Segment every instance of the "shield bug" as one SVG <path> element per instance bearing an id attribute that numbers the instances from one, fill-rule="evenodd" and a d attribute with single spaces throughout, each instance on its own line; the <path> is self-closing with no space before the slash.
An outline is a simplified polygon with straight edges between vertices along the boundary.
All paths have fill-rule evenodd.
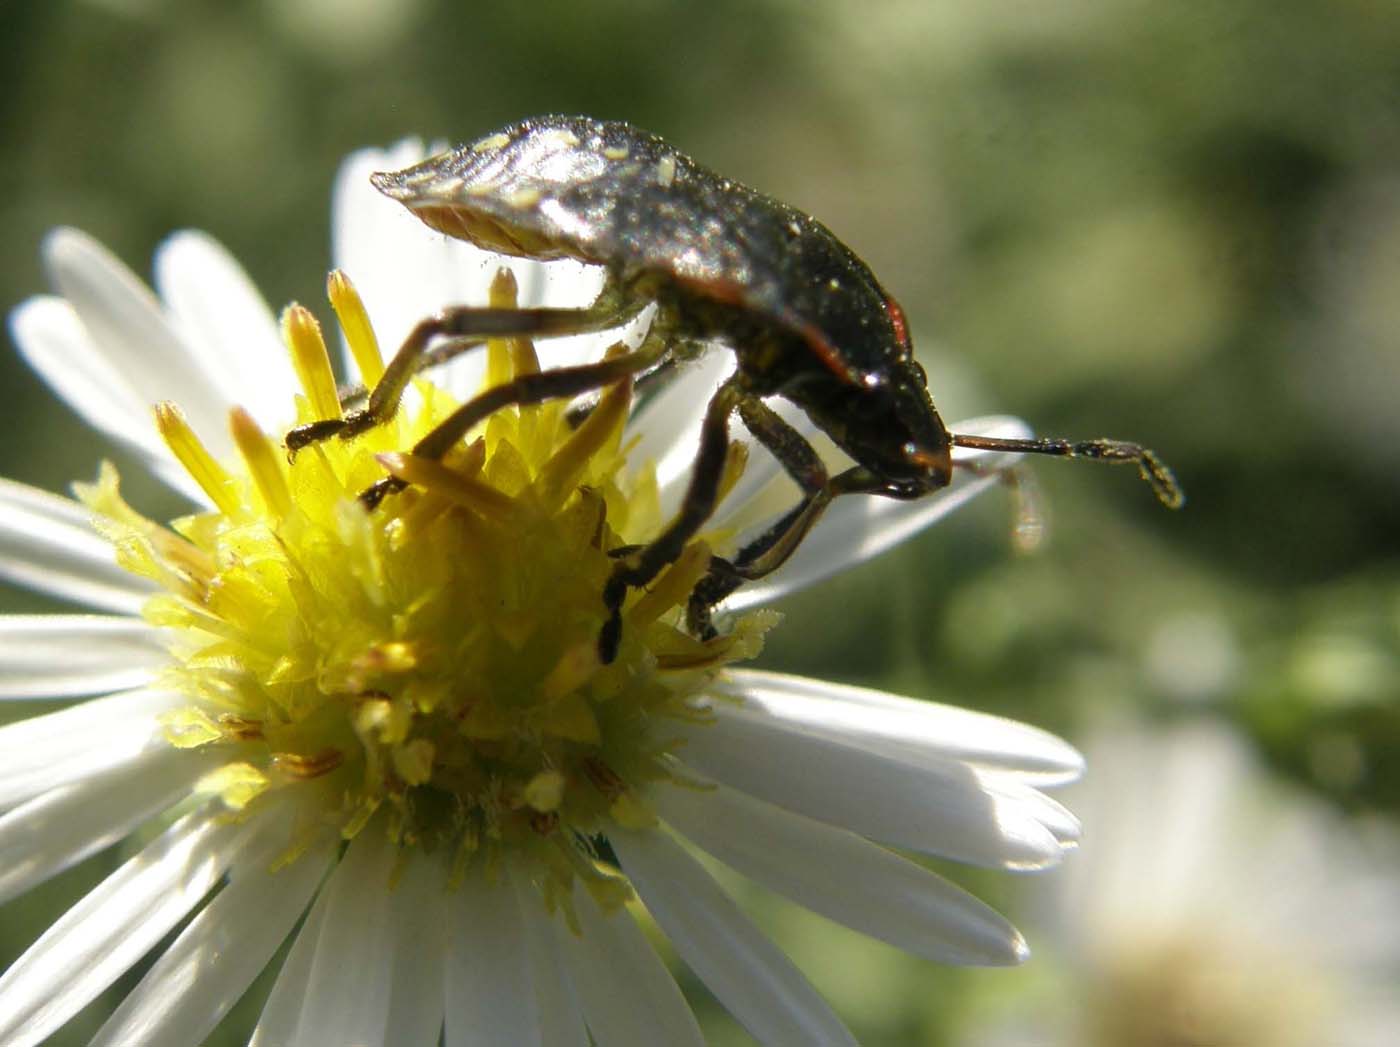
<path id="1" fill-rule="evenodd" d="M 1129 442 L 988 438 L 948 432 L 930 398 L 924 371 L 914 358 L 904 313 L 861 259 L 815 218 L 711 171 L 652 135 L 624 123 L 548 115 L 527 120 L 399 172 L 373 175 L 373 184 L 434 229 L 494 252 L 543 260 L 567 258 L 603 268 L 607 280 L 593 305 L 579 309 L 451 307 L 415 326 L 359 412 L 294 428 L 286 437 L 290 452 L 335 434 L 351 435 L 388 419 L 414 372 L 495 336 L 550 336 L 616 329 L 654 302 L 656 310 L 642 345 L 593 363 L 520 376 L 467 402 L 413 448 L 414 454 L 438 458 L 488 415 L 503 406 L 578 397 L 630 376 L 652 372 L 718 341 L 736 354 L 736 369 L 708 403 L 690 483 L 676 517 L 653 543 L 618 552 L 617 565 L 602 595 L 609 615 L 598 642 L 602 661 L 612 661 L 620 640 L 622 603 L 629 588 L 646 585 L 677 556 L 710 516 L 719 496 L 733 413 L 776 457 L 804 492 L 799 505 L 730 560 L 718 560 L 691 600 L 691 626 L 707 634 L 710 607 L 744 582 L 772 571 L 786 559 L 834 497 L 858 493 L 913 500 L 950 484 L 953 446 L 1133 463 L 1163 503 L 1175 509 L 1184 500 L 1170 472 L 1149 450 Z M 762 402 L 773 395 L 794 403 L 856 463 L 833 476 L 803 437 Z M 387 478 L 362 496 L 370 507 L 403 483 Z"/>

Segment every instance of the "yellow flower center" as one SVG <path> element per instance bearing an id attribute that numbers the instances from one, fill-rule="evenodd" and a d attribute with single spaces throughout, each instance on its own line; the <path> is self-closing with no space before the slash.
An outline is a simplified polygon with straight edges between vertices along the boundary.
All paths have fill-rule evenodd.
<path id="1" fill-rule="evenodd" d="M 601 595 L 619 547 L 643 543 L 661 529 L 652 470 L 629 470 L 623 434 L 632 395 L 627 383 L 606 389 L 583 422 L 573 423 L 561 402 L 502 410 L 442 462 L 402 454 L 458 405 L 431 377 L 421 377 L 392 421 L 349 440 L 331 439 L 303 450 L 293 460 L 239 408 L 230 417 L 240 461 L 223 465 L 213 460 L 173 404 L 157 407 L 159 431 L 215 508 L 160 527 L 123 502 L 112 467 L 79 493 L 97 513 L 124 566 L 161 584 L 144 614 L 169 632 L 175 661 L 165 681 L 191 700 L 165 723 L 172 745 L 226 752 L 221 769 L 204 782 L 229 808 L 251 814 L 283 790 L 303 790 L 348 839 L 374 820 L 399 844 L 448 854 L 459 877 L 476 865 L 490 869 L 509 852 L 531 862 L 548 895 L 583 875 L 595 889 L 609 880 L 592 860 L 591 840 L 615 823 L 637 828 L 653 819 L 638 795 L 643 786 L 677 776 L 671 756 L 680 722 L 705 719 L 693 698 L 725 663 L 756 654 L 772 615 L 750 614 L 728 635 L 704 643 L 683 630 L 683 604 L 710 561 L 708 545 L 696 541 L 648 591 L 633 594 L 624 610 L 624 642 L 615 663 L 600 665 L 596 641 L 605 616 Z M 296 399 L 296 422 L 339 416 L 341 408 L 321 331 L 307 311 L 293 305 L 283 316 L 283 332 L 305 395 Z M 349 280 L 332 273 L 330 297 L 362 375 L 373 383 L 383 367 L 370 323 Z M 540 367 L 530 341 L 512 338 L 488 345 L 487 386 Z M 411 485 L 369 512 L 355 498 L 387 470 Z M 504 273 L 492 288 L 493 305 L 514 305 L 514 284 Z"/>

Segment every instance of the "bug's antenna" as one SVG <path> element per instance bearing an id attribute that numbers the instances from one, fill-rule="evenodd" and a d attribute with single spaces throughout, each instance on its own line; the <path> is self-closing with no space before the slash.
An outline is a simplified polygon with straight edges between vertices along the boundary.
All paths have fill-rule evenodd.
<path id="1" fill-rule="evenodd" d="M 1112 464 L 1132 463 L 1137 465 L 1140 476 L 1149 484 L 1160 502 L 1169 509 L 1179 509 L 1184 505 L 1185 497 L 1171 470 L 1152 451 L 1134 443 L 1108 439 L 1075 442 L 1059 439 L 1016 439 L 978 436 L 950 433 L 953 445 L 973 449 L 1004 452 L 1027 453 L 1102 461 Z"/>

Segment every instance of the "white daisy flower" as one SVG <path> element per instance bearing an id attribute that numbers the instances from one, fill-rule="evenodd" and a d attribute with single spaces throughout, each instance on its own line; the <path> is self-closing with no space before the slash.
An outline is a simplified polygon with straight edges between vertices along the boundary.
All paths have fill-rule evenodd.
<path id="1" fill-rule="evenodd" d="M 1236 734 L 1219 725 L 1203 723 L 1166 730 L 1118 729 L 1096 738 L 1088 748 L 1094 771 L 1078 800 L 1094 830 L 1071 868 L 1051 886 L 1047 909 L 1065 954 L 1038 965 L 1041 992 L 1033 1003 L 975 1026 L 965 1042 L 976 1047 L 1158 1047 L 1165 1044 L 1216 1044 L 1243 1047 L 1379 1047 L 1393 1043 L 1400 1024 L 1400 883 L 1396 882 L 1397 840 L 1392 829 L 1352 824 L 1270 781 Z"/>
<path id="2" fill-rule="evenodd" d="M 326 348 L 311 313 L 293 306 L 278 324 L 236 263 L 207 236 L 179 233 L 156 256 L 158 299 L 87 235 L 60 229 L 44 248 L 58 296 L 29 300 L 11 318 L 20 351 L 67 402 L 198 506 L 188 517 L 157 525 L 125 503 L 110 465 L 72 501 L 9 482 L 0 487 L 0 574 L 99 613 L 0 618 L 0 690 L 8 700 L 87 699 L 0 729 L 0 896 L 10 898 L 156 820 L 165 830 L 66 913 L 0 979 L 0 1043 L 39 1044 L 180 927 L 95 1039 L 98 1044 L 199 1043 L 297 930 L 251 1042 L 258 1045 L 427 1044 L 699 1044 L 694 1017 L 636 921 L 636 899 L 724 1005 L 763 1043 L 845 1043 L 852 1037 L 789 960 L 746 919 L 693 854 L 696 848 L 800 904 L 923 957 L 957 964 L 1017 964 L 1026 943 L 1002 917 L 937 874 L 887 848 L 1010 870 L 1052 866 L 1078 834 L 1074 818 L 1038 790 L 1074 779 L 1082 761 L 1065 742 L 1022 724 L 900 697 L 732 667 L 757 652 L 775 614 L 750 608 L 902 541 L 996 480 L 961 469 L 953 488 L 915 503 L 849 499 L 837 506 L 781 573 L 736 595 L 726 632 L 704 643 L 683 631 L 683 603 L 714 549 L 726 551 L 784 495 L 781 469 L 756 452 L 707 532 L 647 591 L 630 594 L 619 657 L 605 666 L 595 656 L 610 549 L 654 535 L 683 490 L 699 412 L 732 358 L 718 351 L 633 413 L 627 385 L 610 389 L 576 429 L 559 403 L 499 412 L 444 462 L 421 464 L 398 454 L 481 383 L 600 354 L 598 338 L 503 343 L 421 378 L 394 421 L 352 440 L 321 443 L 288 461 L 280 443 L 287 426 L 340 412 Z M 592 271 L 499 259 L 433 235 L 368 188 L 365 174 L 417 160 L 416 146 L 351 158 L 337 193 L 337 271 L 329 288 L 352 368 L 369 383 L 412 323 L 446 304 L 488 299 L 580 306 L 598 287 Z M 354 498 L 387 464 L 414 482 L 370 514 Z M 960 429 L 1018 436 L 1018 422 L 992 419 Z"/>

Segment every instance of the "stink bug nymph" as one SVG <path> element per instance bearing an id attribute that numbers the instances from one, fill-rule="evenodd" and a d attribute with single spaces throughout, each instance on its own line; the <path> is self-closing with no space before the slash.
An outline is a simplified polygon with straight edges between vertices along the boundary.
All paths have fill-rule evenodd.
<path id="1" fill-rule="evenodd" d="M 835 496 L 860 493 L 910 500 L 950 484 L 953 446 L 1134 463 L 1164 504 L 1175 509 L 1184 500 L 1170 472 L 1149 450 L 1127 442 L 1000 439 L 949 433 L 930 399 L 923 368 L 915 361 L 903 312 L 861 259 L 813 217 L 708 170 L 653 135 L 626 124 L 581 117 L 549 116 L 525 120 L 399 172 L 373 175 L 373 184 L 436 230 L 495 252 L 543 260 L 567 258 L 602 267 L 607 280 L 593 305 L 580 309 L 451 307 L 416 325 L 358 412 L 292 429 L 286 438 L 289 452 L 334 435 L 349 436 L 389 419 L 414 372 L 498 336 L 551 336 L 617 329 L 653 302 L 657 307 L 643 343 L 595 362 L 520 376 L 467 402 L 413 448 L 413 454 L 439 458 L 488 415 L 503 406 L 579 397 L 631 376 L 653 373 L 718 341 L 736 354 L 736 369 L 709 402 L 689 486 L 676 519 L 649 545 L 621 551 L 603 597 L 609 616 L 598 641 L 600 658 L 611 662 L 620 643 L 621 608 L 627 589 L 647 584 L 675 559 L 712 514 L 717 502 L 734 412 L 798 483 L 804 496 L 793 510 L 730 560 L 717 560 L 690 600 L 691 627 L 709 634 L 709 608 L 744 582 L 772 571 L 786 559 Z M 762 401 L 774 395 L 792 402 L 856 462 L 833 477 L 809 443 Z M 361 496 L 368 508 L 404 484 L 390 477 Z"/>

